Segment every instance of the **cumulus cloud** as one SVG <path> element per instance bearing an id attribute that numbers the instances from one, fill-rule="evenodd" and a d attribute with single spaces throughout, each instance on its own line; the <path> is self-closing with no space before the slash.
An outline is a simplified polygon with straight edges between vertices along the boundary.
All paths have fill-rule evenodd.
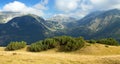
<path id="1" fill-rule="evenodd" d="M 7 4 L 3 7 L 3 11 L 10 11 L 17 12 L 21 11 L 26 8 L 28 7 L 24 6 L 26 5 L 22 3 L 17 1 L 15 1 Z"/>
<path id="2" fill-rule="evenodd" d="M 88 11 L 89 13 L 91 9 L 92 11 L 93 6 L 91 5 L 89 0 L 55 0 L 55 5 L 57 10 L 58 9 L 60 11 L 65 12 L 62 14 L 69 16 L 71 16 L 79 18 L 84 17 L 87 13 L 88 15 Z"/>
<path id="3" fill-rule="evenodd" d="M 93 4 L 93 8 L 96 9 L 101 10 L 105 10 L 117 8 L 120 9 L 120 0 L 90 0 L 91 4 L 92 6 Z"/>
<path id="4" fill-rule="evenodd" d="M 47 10 L 48 8 L 46 5 L 48 4 L 49 0 L 41 0 L 41 2 L 37 4 L 34 5 L 34 7 L 38 9 Z"/>
<path id="5" fill-rule="evenodd" d="M 23 14 L 34 14 L 40 16 L 44 16 L 44 11 L 43 13 L 42 9 L 39 8 L 38 10 L 38 8 L 26 6 L 24 3 L 17 1 L 13 1 L 15 2 L 11 2 L 7 4 L 3 7 L 2 11 L 6 11 L 15 12 L 19 12 Z M 41 4 L 41 6 L 42 6 L 42 5 Z"/>
<path id="6" fill-rule="evenodd" d="M 48 15 L 50 16 L 55 14 L 55 13 L 67 15 L 77 17 L 83 17 L 89 13 L 94 11 L 101 10 L 105 10 L 117 8 L 120 9 L 120 0 L 52 0 L 54 1 L 46 0 L 39 0 L 41 1 L 36 4 L 32 6 L 30 6 L 30 7 L 21 2 L 17 1 L 14 1 L 7 4 L 3 6 L 3 7 L 0 11 L 4 11 L 19 12 L 25 14 L 35 14 L 41 16 L 46 16 L 44 15 L 48 16 Z M 53 8 L 55 7 L 56 8 L 55 12 L 51 13 L 48 12 L 53 11 L 54 11 L 54 10 L 47 8 L 50 7 L 52 8 L 51 5 L 53 5 Z M 48 5 L 48 3 L 52 3 L 53 4 L 49 4 L 50 5 L 49 7 Z M 46 15 L 45 13 L 44 10 L 45 11 L 47 11 Z"/>
<path id="7" fill-rule="evenodd" d="M 57 10 L 58 9 L 60 11 L 64 12 L 64 14 L 69 15 L 71 15 L 75 17 L 75 16 L 78 17 L 83 17 L 91 12 L 99 10 L 105 10 L 114 9 L 115 8 L 120 9 L 120 0 L 55 0 L 55 5 Z"/>
<path id="8" fill-rule="evenodd" d="M 57 9 L 61 11 L 68 12 L 76 10 L 79 4 L 77 3 L 81 0 L 55 0 L 55 5 Z"/>

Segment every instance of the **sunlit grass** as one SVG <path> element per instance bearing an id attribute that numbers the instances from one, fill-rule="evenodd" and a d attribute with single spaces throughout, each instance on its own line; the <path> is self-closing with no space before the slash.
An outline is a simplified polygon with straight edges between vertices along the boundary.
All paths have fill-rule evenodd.
<path id="1" fill-rule="evenodd" d="M 27 48 L 21 49 L 22 50 L 12 51 L 4 51 L 4 47 L 0 47 L 0 64 L 120 64 L 120 46 L 110 46 L 106 47 L 105 45 L 97 44 L 91 44 L 88 46 L 86 46 L 80 50 L 75 51 L 71 52 L 58 52 L 57 49 L 53 49 L 45 51 L 35 53 L 26 51 Z"/>

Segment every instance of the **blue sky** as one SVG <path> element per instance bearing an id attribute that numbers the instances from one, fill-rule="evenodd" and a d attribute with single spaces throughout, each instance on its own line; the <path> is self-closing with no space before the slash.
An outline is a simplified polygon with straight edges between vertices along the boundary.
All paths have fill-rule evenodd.
<path id="1" fill-rule="evenodd" d="M 31 6 L 41 1 L 39 0 L 1 0 L 1 2 L 0 6 L 5 6 L 3 5 L 7 4 L 11 2 L 18 1 L 24 3 L 29 6 Z"/>
<path id="2" fill-rule="evenodd" d="M 47 18 L 58 15 L 67 16 L 72 16 L 78 18 L 79 18 L 83 17 L 91 12 L 99 10 L 104 10 L 113 9 L 115 8 L 120 9 L 120 0 L 1 0 L 0 9 L 1 12 L 5 11 L 18 12 L 22 13 L 23 14 L 35 14 L 39 16 L 41 16 L 45 18 Z"/>

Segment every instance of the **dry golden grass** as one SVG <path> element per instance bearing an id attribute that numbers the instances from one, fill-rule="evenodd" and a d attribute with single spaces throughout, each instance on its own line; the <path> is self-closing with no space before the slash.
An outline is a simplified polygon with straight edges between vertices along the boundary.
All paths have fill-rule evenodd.
<path id="1" fill-rule="evenodd" d="M 77 53 L 91 55 L 119 55 L 120 53 L 120 46 L 112 46 L 99 44 L 87 44 L 87 45 L 80 50 L 79 50 L 75 52 L 72 53 Z"/>
<path id="2" fill-rule="evenodd" d="M 0 64 L 120 64 L 120 48 L 119 46 L 115 47 L 117 46 L 113 46 L 105 47 L 105 45 L 97 44 L 92 44 L 88 46 L 86 46 L 80 50 L 69 53 L 61 52 L 57 52 L 56 53 L 57 49 L 52 49 L 47 51 L 37 52 L 38 53 L 28 52 L 27 53 L 26 48 L 20 50 L 14 51 L 4 51 L 4 47 L 1 47 L 0 50 Z"/>

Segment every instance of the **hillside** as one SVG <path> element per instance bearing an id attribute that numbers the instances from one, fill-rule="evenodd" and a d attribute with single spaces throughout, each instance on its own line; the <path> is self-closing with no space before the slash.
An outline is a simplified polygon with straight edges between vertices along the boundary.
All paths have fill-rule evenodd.
<path id="1" fill-rule="evenodd" d="M 35 15 L 34 17 L 30 15 L 26 15 L 24 16 L 16 17 L 11 20 L 7 23 L 3 24 L 0 24 L 0 45 L 5 45 L 9 43 L 11 41 L 25 41 L 30 42 L 28 44 L 34 41 L 39 40 L 45 38 L 45 31 L 47 31 L 48 30 L 49 32 L 48 28 L 45 26 L 44 26 L 43 22 L 45 21 L 43 19 L 38 17 L 37 20 Z"/>
<path id="2" fill-rule="evenodd" d="M 47 64 L 45 63 L 54 64 L 120 64 L 120 54 L 119 49 L 120 51 L 120 46 L 113 46 L 105 47 L 105 45 L 99 44 L 87 44 L 86 46 L 79 50 L 72 52 L 69 53 L 65 52 L 59 52 L 55 49 L 53 49 L 45 51 L 35 53 L 26 51 L 26 48 L 20 50 L 14 51 L 4 51 L 4 47 L 0 47 L 0 56 L 1 58 L 0 57 L 0 61 L 1 59 L 0 64 L 15 64 L 13 63 L 20 64 Z"/>
<path id="3" fill-rule="evenodd" d="M 52 36 L 54 36 L 50 33 L 55 31 L 57 30 L 65 28 L 60 24 L 57 22 L 44 20 L 43 18 L 36 15 L 30 14 L 26 15 L 25 15 L 12 18 L 11 20 L 6 23 L 0 24 L 0 45 L 3 46 L 7 45 L 10 41 L 24 41 L 29 42 L 26 44 L 29 44 L 39 40 L 43 40 L 43 39 L 48 37 L 52 35 Z"/>
<path id="4" fill-rule="evenodd" d="M 119 35 L 120 31 L 120 25 L 119 27 L 120 23 L 120 10 L 118 9 L 111 9 L 113 10 L 101 11 L 93 12 L 87 15 L 83 18 L 77 21 L 74 25 L 76 25 L 76 27 L 72 27 L 74 28 L 68 30 L 68 35 L 74 36 L 76 37 L 80 36 L 84 36 L 86 39 L 90 39 L 95 38 L 93 39 L 106 38 L 111 37 L 116 39 L 119 40 L 120 40 L 119 38 L 120 34 Z"/>

